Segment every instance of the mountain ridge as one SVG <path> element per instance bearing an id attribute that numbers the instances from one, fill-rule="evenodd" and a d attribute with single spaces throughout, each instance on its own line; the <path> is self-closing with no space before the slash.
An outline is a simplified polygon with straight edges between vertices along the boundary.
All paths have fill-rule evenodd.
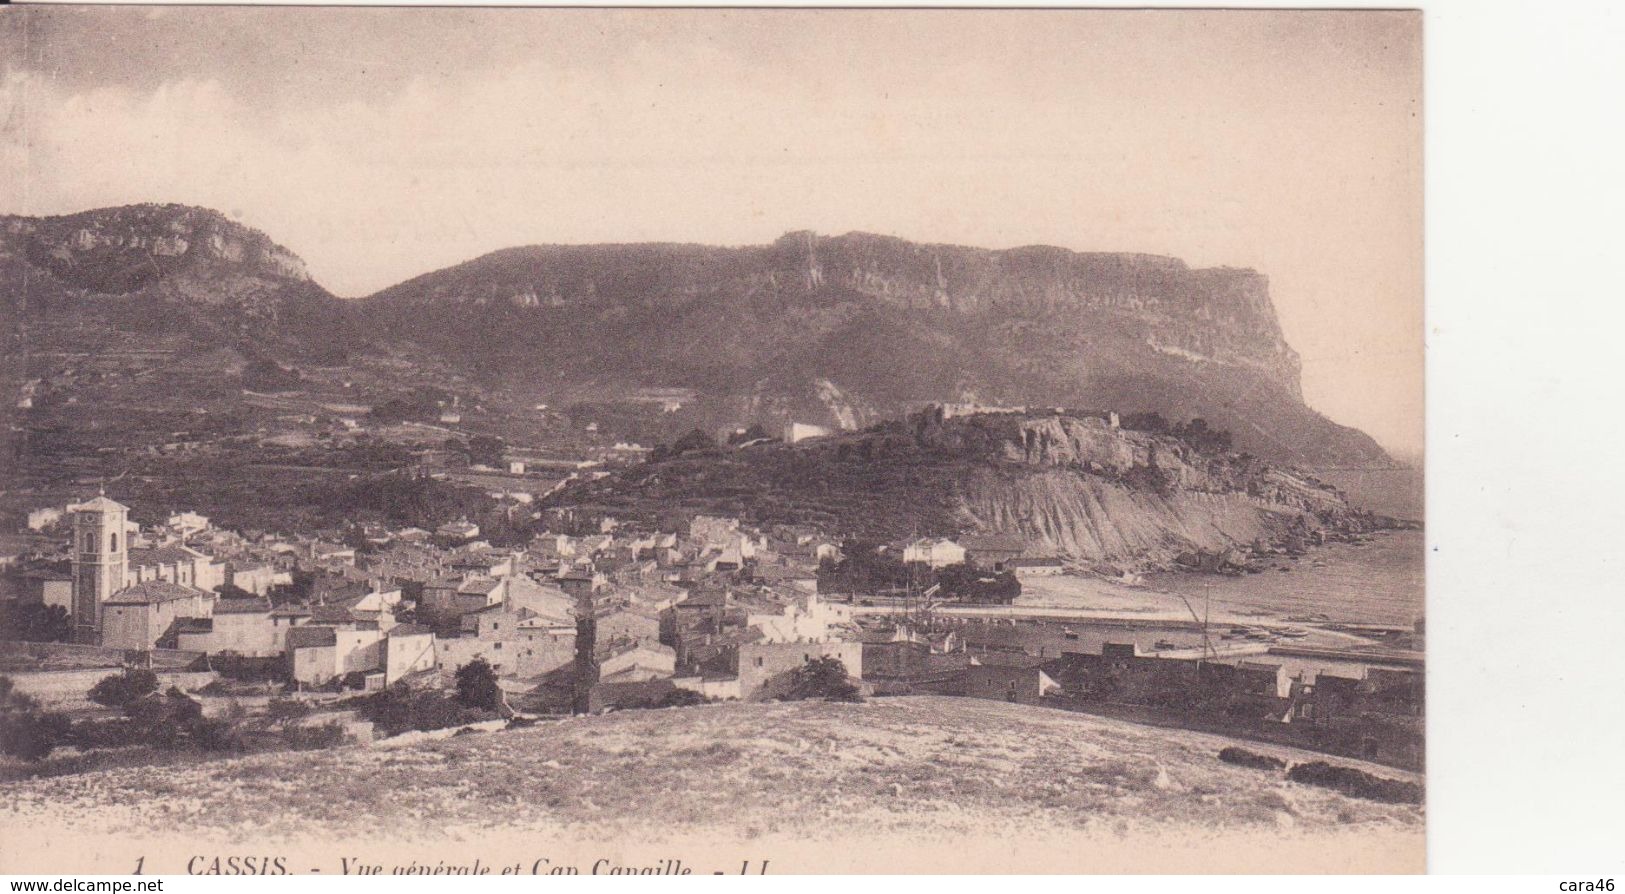
<path id="1" fill-rule="evenodd" d="M 1302 465 L 1388 466 L 1393 462 L 1376 442 L 1315 412 L 1302 401 L 1299 359 L 1282 334 L 1264 274 L 1238 267 L 1193 268 L 1177 258 L 1143 253 L 1078 252 L 1045 244 L 1001 249 L 919 243 L 858 230 L 831 237 L 795 230 L 768 244 L 725 247 L 679 243 L 516 246 L 417 276 L 363 298 L 338 299 L 312 279 L 300 258 L 267 236 L 210 209 L 150 203 L 46 217 L 0 216 L 0 284 L 20 323 L 66 317 L 76 326 L 177 327 L 250 354 L 332 363 L 357 350 L 430 351 L 481 380 L 560 407 L 579 403 L 622 411 L 644 392 L 681 392 L 681 424 L 707 428 L 797 421 L 853 430 L 933 404 L 958 402 L 1158 412 L 1173 420 L 1200 417 L 1235 434 L 1237 446 L 1271 460 Z"/>
<path id="2" fill-rule="evenodd" d="M 1269 458 L 1300 463 L 1389 465 L 1392 461 L 1370 437 L 1326 419 L 1303 404 L 1299 360 L 1279 328 L 1265 275 L 1239 267 L 1193 268 L 1176 258 L 1142 253 L 1085 253 L 1049 246 L 990 249 L 930 244 L 859 232 L 827 237 L 796 230 L 766 245 L 722 247 L 672 243 L 519 246 L 503 249 L 417 277 L 360 299 L 387 338 L 425 333 L 436 348 L 456 354 L 474 329 L 483 329 L 482 360 L 605 389 L 691 388 L 710 400 L 708 423 L 805 421 L 852 430 L 938 402 L 1107 407 L 1205 419 L 1236 432 L 1240 444 Z"/>

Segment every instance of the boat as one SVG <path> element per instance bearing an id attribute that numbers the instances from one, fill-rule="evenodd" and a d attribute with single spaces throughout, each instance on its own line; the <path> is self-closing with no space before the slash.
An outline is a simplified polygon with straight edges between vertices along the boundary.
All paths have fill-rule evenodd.
<path id="1" fill-rule="evenodd" d="M 1070 628 L 1063 628 L 1062 632 L 1065 639 L 1070 640 L 1079 640 L 1079 635 Z"/>
<path id="2" fill-rule="evenodd" d="M 1154 648 L 1158 650 L 1170 650 L 1179 648 L 1178 644 L 1166 639 L 1159 639 L 1154 644 Z"/>
<path id="3" fill-rule="evenodd" d="M 1278 635 L 1289 638 L 1301 638 L 1309 636 L 1309 631 L 1299 628 L 1289 628 L 1278 632 Z"/>

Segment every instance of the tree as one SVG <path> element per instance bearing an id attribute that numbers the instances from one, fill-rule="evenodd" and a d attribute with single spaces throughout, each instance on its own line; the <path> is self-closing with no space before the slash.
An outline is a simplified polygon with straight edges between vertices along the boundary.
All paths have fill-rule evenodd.
<path id="1" fill-rule="evenodd" d="M 920 573 L 901 561 L 900 555 L 894 550 L 883 549 L 877 540 L 847 539 L 840 548 L 843 558 L 838 561 L 821 561 L 818 571 L 820 591 L 874 594 L 884 590 L 904 588 L 923 582 Z"/>
<path id="2" fill-rule="evenodd" d="M 228 582 L 223 584 L 216 590 L 222 599 L 252 599 L 257 598 L 255 594 L 234 584 Z"/>
<path id="3" fill-rule="evenodd" d="M 448 397 L 432 389 L 419 388 L 407 397 L 394 398 L 374 406 L 370 413 L 373 421 L 382 424 L 390 424 L 408 421 L 430 422 L 438 419 L 442 400 Z"/>
<path id="4" fill-rule="evenodd" d="M 937 578 L 943 596 L 963 602 L 1011 604 L 1021 593 L 1021 584 L 1012 572 L 987 572 L 965 563 L 958 563 L 938 569 Z"/>
<path id="5" fill-rule="evenodd" d="M 1204 453 L 1217 453 L 1229 451 L 1234 443 L 1230 431 L 1210 428 L 1205 419 L 1197 416 L 1187 423 L 1173 426 L 1170 433 Z"/>
<path id="6" fill-rule="evenodd" d="M 1166 432 L 1169 427 L 1167 421 L 1158 412 L 1145 412 L 1141 413 L 1131 413 L 1121 417 L 1120 425 L 1123 429 L 1158 433 Z"/>
<path id="7" fill-rule="evenodd" d="M 504 464 L 505 443 L 499 438 L 485 435 L 476 435 L 469 440 L 467 450 L 469 458 L 471 463 L 501 468 Z"/>
<path id="8" fill-rule="evenodd" d="M 430 691 L 414 692 L 399 682 L 387 689 L 357 699 L 354 704 L 364 718 L 371 721 L 388 737 L 412 730 L 436 730 L 491 719 L 491 713 L 462 704 L 455 698 Z"/>
<path id="9" fill-rule="evenodd" d="M 709 434 L 696 427 L 678 439 L 673 445 L 673 451 L 678 454 L 696 450 L 704 450 L 713 449 L 717 446 Z"/>
<path id="10" fill-rule="evenodd" d="M 465 706 L 489 710 L 499 710 L 503 700 L 503 694 L 497 682 L 497 675 L 488 661 L 480 657 L 458 668 L 455 675 L 458 702 Z"/>
<path id="11" fill-rule="evenodd" d="M 854 702 L 862 701 L 860 690 L 848 678 L 845 666 L 839 659 L 829 656 L 821 656 L 815 659 L 810 659 L 790 673 L 790 685 L 782 699 L 791 701 L 798 700 L 821 699 L 829 701 Z"/>
<path id="12" fill-rule="evenodd" d="M 668 447 L 664 445 L 657 446 L 650 456 L 650 461 L 658 461 L 679 456 L 685 453 L 696 451 L 702 451 L 715 449 L 717 443 L 707 433 L 700 429 L 696 428 L 683 435 Z"/>
<path id="13" fill-rule="evenodd" d="M 89 692 L 90 701 L 109 707 L 125 708 L 143 698 L 157 692 L 158 682 L 156 675 L 151 670 L 127 668 L 119 674 L 106 677 L 95 684 Z"/>
<path id="14" fill-rule="evenodd" d="M 12 603 L 0 609 L 0 637 L 30 642 L 62 642 L 67 640 L 71 633 L 71 623 L 67 610 L 61 606 L 55 605 Z"/>

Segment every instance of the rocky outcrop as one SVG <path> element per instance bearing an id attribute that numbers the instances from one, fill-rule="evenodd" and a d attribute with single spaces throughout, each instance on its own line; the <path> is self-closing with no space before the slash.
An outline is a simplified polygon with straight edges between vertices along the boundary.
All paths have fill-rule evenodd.
<path id="1" fill-rule="evenodd" d="M 787 522 L 820 526 L 833 535 L 881 541 L 976 532 L 1018 536 L 1034 554 L 1056 554 L 1081 565 L 1138 568 L 1169 567 L 1187 556 L 1224 558 L 1213 565 L 1241 568 L 1254 550 L 1290 549 L 1387 525 L 1386 521 L 1351 506 L 1341 492 L 1302 473 L 1235 453 L 1204 451 L 1173 436 L 1113 428 L 1102 418 L 1049 414 L 984 414 L 949 419 L 923 412 L 909 421 L 800 444 L 713 451 L 643 465 L 562 490 L 549 505 L 579 507 L 656 524 L 666 515 L 703 512 L 738 516 L 760 524 Z"/>
<path id="2" fill-rule="evenodd" d="M 204 342 L 236 344 L 249 351 L 274 350 L 292 356 L 331 359 L 343 356 L 358 340 L 351 308 L 312 281 L 303 261 L 265 235 L 210 210 L 178 205 L 133 205 L 52 217 L 0 217 L 0 297 L 20 321 L 39 320 L 75 321 L 75 325 L 191 333 Z"/>
<path id="3" fill-rule="evenodd" d="M 1195 550 L 1215 553 L 1262 540 L 1272 541 L 1285 536 L 1299 514 L 1284 507 L 1268 508 L 1242 494 L 1178 490 L 1165 494 L 1121 486 L 1105 478 L 1050 470 L 1032 474 L 1002 475 L 978 471 L 966 477 L 961 491 L 965 513 L 980 529 L 1020 534 L 1035 552 L 1057 554 L 1077 562 L 1136 567 L 1166 566 L 1181 554 Z"/>
<path id="4" fill-rule="evenodd" d="M 1187 552 L 1215 554 L 1261 542 L 1278 543 L 1319 531 L 1371 524 L 1337 490 L 1291 470 L 1272 467 L 1229 453 L 1207 453 L 1167 436 L 1114 428 L 1102 417 L 1043 416 L 981 416 L 968 426 L 993 429 L 1003 464 L 995 467 L 973 466 L 961 477 L 957 491 L 965 518 L 977 529 L 1020 534 L 1036 548 L 1084 562 L 1160 566 Z M 942 427 L 926 426 L 925 437 L 941 437 Z"/>
<path id="5" fill-rule="evenodd" d="M 304 283 L 311 279 L 301 259 L 260 232 L 238 224 L 211 210 L 175 205 L 135 205 L 56 217 L 29 218 L 7 217 L 0 226 L 8 257 L 22 256 L 66 286 L 91 293 L 113 295 L 128 294 L 168 278 L 188 274 L 197 278 L 218 278 L 224 275 L 250 276 Z"/>

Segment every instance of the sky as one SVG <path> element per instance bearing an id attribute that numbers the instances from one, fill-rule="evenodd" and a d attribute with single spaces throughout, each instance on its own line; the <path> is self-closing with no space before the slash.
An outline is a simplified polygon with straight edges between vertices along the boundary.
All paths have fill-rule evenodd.
<path id="1" fill-rule="evenodd" d="M 1407 456 L 1422 452 L 1422 91 L 1420 15 L 1400 12 L 353 9 L 302 7 L 0 7 L 0 169 L 0 213 L 55 214 L 142 201 L 207 205 L 259 229 L 306 260 L 315 279 L 340 296 L 355 297 L 508 245 L 672 240 L 731 245 L 769 242 L 788 230 L 869 231 L 911 239 L 999 248 L 1030 244 L 1174 255 L 1195 266 L 1251 267 L 1267 274 L 1286 339 L 1302 355 L 1304 393 L 1310 405 Z"/>

